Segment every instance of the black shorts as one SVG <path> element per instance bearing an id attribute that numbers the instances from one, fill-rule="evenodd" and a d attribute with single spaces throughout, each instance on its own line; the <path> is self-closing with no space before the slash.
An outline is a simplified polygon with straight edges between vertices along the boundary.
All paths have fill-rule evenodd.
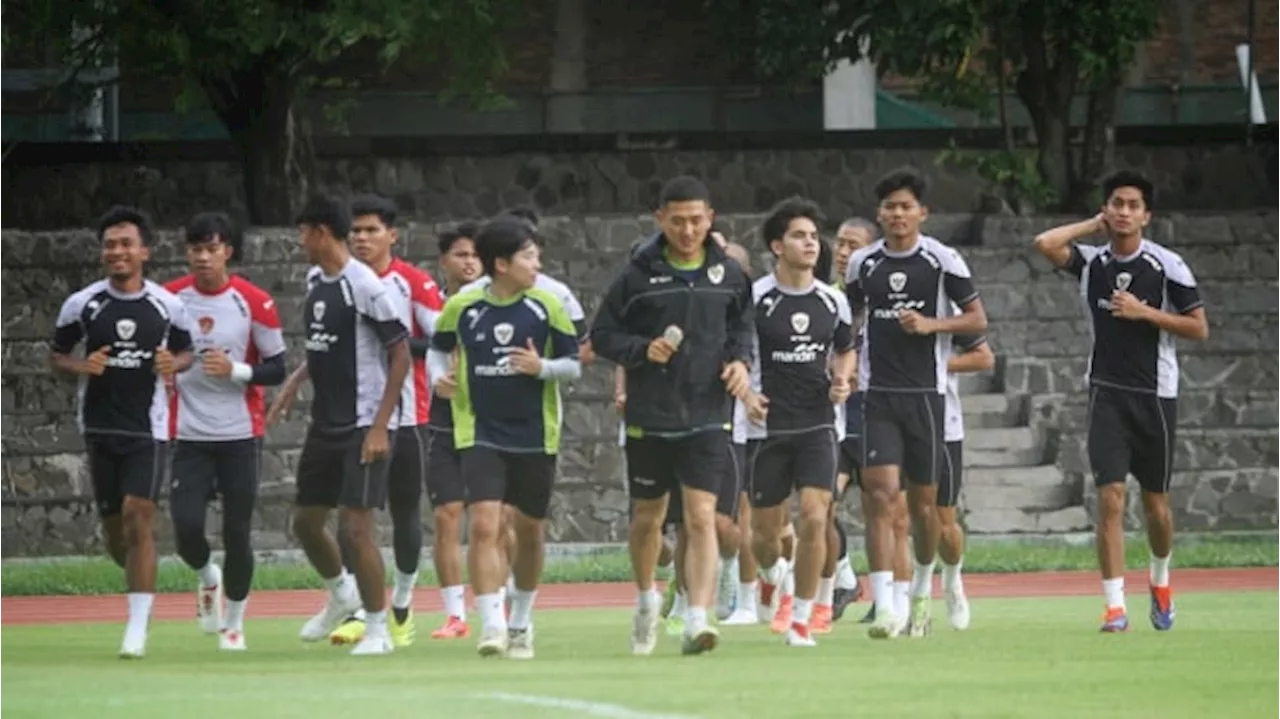
<path id="1" fill-rule="evenodd" d="M 683 486 L 718 494 L 725 473 L 724 464 L 730 461 L 729 455 L 730 434 L 723 430 L 710 430 L 678 438 L 646 437 L 629 437 L 625 448 L 630 496 L 635 499 L 652 500 L 673 492 Z"/>
<path id="2" fill-rule="evenodd" d="M 752 482 L 751 501 L 753 508 L 771 508 L 786 502 L 794 491 L 804 488 L 816 488 L 835 492 L 839 448 L 835 430 L 830 427 L 815 430 L 771 437 L 764 441 L 754 454 L 752 465 Z"/>
<path id="3" fill-rule="evenodd" d="M 150 438 L 113 435 L 90 435 L 85 438 L 90 473 L 96 505 L 102 518 L 120 514 L 125 497 L 132 496 L 154 502 L 158 500 L 162 487 L 168 482 L 170 463 L 168 443 Z"/>
<path id="4" fill-rule="evenodd" d="M 1152 394 L 1122 390 L 1106 387 L 1092 387 L 1089 406 L 1088 453 L 1096 486 L 1126 481 L 1127 475 L 1132 474 L 1144 492 L 1167 493 L 1170 485 L 1176 436 L 1177 408 L 1175 399 L 1158 397 Z"/>
<path id="5" fill-rule="evenodd" d="M 466 487 L 462 475 L 460 453 L 454 448 L 454 438 L 452 430 L 440 430 L 430 429 L 429 434 L 426 484 L 427 494 L 433 508 L 438 508 L 447 504 L 464 502 L 466 496 Z"/>
<path id="6" fill-rule="evenodd" d="M 365 464 L 361 462 L 361 449 L 368 428 L 359 428 L 336 434 L 309 431 L 304 441 L 297 469 L 297 505 L 304 507 L 343 507 L 361 509 L 384 509 L 386 505 L 391 458 L 385 457 L 373 463 Z M 391 456 L 395 453 L 396 432 L 390 432 Z"/>
<path id="7" fill-rule="evenodd" d="M 397 430 L 389 467 L 388 495 L 391 502 L 418 506 L 426 482 L 430 441 L 429 431 L 425 425 L 402 426 Z"/>
<path id="8" fill-rule="evenodd" d="M 945 461 L 944 437 L 945 395 L 932 392 L 891 392 L 871 390 L 865 393 L 862 464 L 863 469 L 885 466 L 896 466 L 900 468 L 904 484 L 935 485 Z"/>
<path id="9" fill-rule="evenodd" d="M 179 440 L 174 443 L 171 472 L 170 503 L 176 505 L 183 502 L 206 503 L 220 497 L 226 502 L 229 496 L 237 505 L 246 502 L 253 506 L 259 489 L 262 441 L 260 437 L 229 441 L 207 441 Z"/>
<path id="10" fill-rule="evenodd" d="M 957 502 L 962 485 L 963 463 L 963 441 L 950 441 L 945 443 L 945 459 L 939 479 L 936 495 L 936 506 L 946 508 L 955 507 Z"/>
<path id="11" fill-rule="evenodd" d="M 745 482 L 747 459 L 747 445 L 730 442 L 727 448 L 727 458 L 723 465 L 723 471 L 717 493 L 716 513 L 731 518 L 736 522 L 741 494 L 746 489 Z M 679 525 L 682 521 L 682 493 L 674 489 L 670 494 L 664 526 Z"/>
<path id="12" fill-rule="evenodd" d="M 461 474 L 466 490 L 465 500 L 468 505 L 489 500 L 501 502 L 534 519 L 545 519 L 549 511 L 556 470 L 557 456 L 543 453 L 521 453 L 497 450 L 485 447 L 474 447 L 459 451 Z"/>
<path id="13" fill-rule="evenodd" d="M 840 452 L 838 458 L 837 474 L 849 476 L 849 483 L 842 492 L 837 484 L 837 493 L 842 494 L 851 486 L 860 487 L 861 483 L 860 472 L 862 448 L 862 438 L 860 434 L 855 436 L 846 436 L 840 443 Z"/>

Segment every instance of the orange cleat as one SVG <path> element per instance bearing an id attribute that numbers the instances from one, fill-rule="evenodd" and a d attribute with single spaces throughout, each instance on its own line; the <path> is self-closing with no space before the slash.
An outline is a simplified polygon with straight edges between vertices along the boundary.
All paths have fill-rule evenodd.
<path id="1" fill-rule="evenodd" d="M 813 634 L 828 634 L 832 632 L 833 614 L 833 607 L 829 605 L 816 604 L 813 606 L 809 626 L 809 631 Z"/>
<path id="2" fill-rule="evenodd" d="M 778 609 L 771 623 L 771 631 L 775 634 L 782 634 L 786 632 L 791 624 L 794 597 L 790 595 L 782 595 L 779 600 Z"/>
<path id="3" fill-rule="evenodd" d="M 442 627 L 432 632 L 431 639 L 456 639 L 467 638 L 469 635 L 469 626 L 465 621 L 455 616 L 450 616 Z"/>

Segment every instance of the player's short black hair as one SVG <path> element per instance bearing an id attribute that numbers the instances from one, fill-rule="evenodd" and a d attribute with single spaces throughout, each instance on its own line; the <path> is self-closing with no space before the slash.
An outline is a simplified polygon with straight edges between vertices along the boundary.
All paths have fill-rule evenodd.
<path id="1" fill-rule="evenodd" d="M 346 203 L 333 196 L 322 194 L 311 195 L 297 217 L 296 223 L 308 225 L 315 227 L 324 226 L 340 241 L 346 241 L 351 230 L 351 215 Z"/>
<path id="2" fill-rule="evenodd" d="M 877 199 L 882 201 L 892 193 L 902 190 L 910 191 L 922 206 L 926 203 L 930 183 L 926 176 L 914 168 L 906 167 L 891 171 L 880 178 L 875 185 L 874 190 Z"/>
<path id="3" fill-rule="evenodd" d="M 805 198 L 797 197 L 792 197 L 783 200 L 774 206 L 766 217 L 761 228 L 762 238 L 767 245 L 774 240 L 781 239 L 786 233 L 795 219 L 806 218 L 812 221 L 816 227 L 821 227 L 824 221 L 824 217 L 819 207 L 813 202 Z"/>
<path id="4" fill-rule="evenodd" d="M 97 236 L 100 243 L 103 239 L 106 229 L 117 225 L 128 223 L 136 226 L 144 246 L 149 246 L 153 243 L 155 230 L 152 219 L 148 213 L 136 207 L 120 205 L 111 206 L 97 221 Z"/>
<path id="5" fill-rule="evenodd" d="M 478 223 L 469 221 L 461 223 L 450 229 L 441 232 L 438 239 L 438 248 L 441 255 L 448 254 L 455 243 L 464 239 L 474 242 L 480 230 Z"/>
<path id="6" fill-rule="evenodd" d="M 217 239 L 226 245 L 232 248 L 232 260 L 240 259 L 242 244 L 242 234 L 238 226 L 227 213 L 215 211 L 198 213 L 188 222 L 185 231 L 187 245 L 193 245 L 208 242 Z"/>
<path id="7" fill-rule="evenodd" d="M 398 215 L 398 208 L 394 200 L 380 195 L 372 194 L 364 194 L 358 196 L 351 201 L 351 218 L 366 216 L 377 216 L 382 224 L 389 229 L 395 227 Z"/>
<path id="8" fill-rule="evenodd" d="M 825 240 L 820 238 L 819 243 L 819 256 L 814 269 L 814 274 L 817 279 L 823 282 L 829 282 L 833 280 L 834 264 L 834 253 L 830 243 Z"/>
<path id="9" fill-rule="evenodd" d="M 507 217 L 499 217 L 485 224 L 480 230 L 475 240 L 477 253 L 485 273 L 493 277 L 495 273 L 496 259 L 509 260 L 534 241 L 534 235 L 527 223 L 519 219 Z"/>
<path id="10" fill-rule="evenodd" d="M 1154 205 L 1155 195 L 1155 189 L 1153 183 L 1142 173 L 1131 170 L 1118 170 L 1105 177 L 1101 183 L 1104 202 L 1108 201 L 1112 194 L 1118 189 L 1124 187 L 1131 187 L 1136 189 L 1141 193 L 1146 210 L 1151 211 Z"/>
<path id="11" fill-rule="evenodd" d="M 659 201 L 659 206 L 665 206 L 670 203 L 677 202 L 700 201 L 710 204 L 710 193 L 705 183 L 701 180 L 695 177 L 687 175 L 683 175 L 671 179 L 664 184 L 660 192 Z"/>

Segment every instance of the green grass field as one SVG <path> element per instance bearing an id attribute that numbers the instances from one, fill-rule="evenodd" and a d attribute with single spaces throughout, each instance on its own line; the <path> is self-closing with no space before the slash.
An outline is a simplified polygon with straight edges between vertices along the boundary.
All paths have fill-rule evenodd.
<path id="1" fill-rule="evenodd" d="M 973 627 L 963 634 L 946 629 L 943 604 L 936 601 L 938 631 L 930 638 L 873 643 L 848 619 L 816 649 L 791 649 L 762 627 L 724 629 L 722 647 L 710 656 L 681 657 L 675 640 L 665 637 L 652 658 L 629 656 L 627 611 L 546 611 L 536 616 L 538 657 L 530 662 L 480 660 L 473 639 L 443 644 L 424 638 L 439 617 L 420 615 L 418 644 L 387 657 L 356 658 L 328 645 L 301 646 L 296 637 L 301 620 L 251 621 L 246 629 L 250 652 L 238 655 L 217 652 L 216 639 L 200 634 L 192 621 L 155 623 L 146 660 L 127 663 L 114 657 L 123 628 L 117 624 L 4 627 L 2 668 L 10 690 L 3 704 L 12 717 L 167 717 L 198 718 L 303 717 L 590 717 L 637 719 L 870 716 L 947 717 L 1276 717 L 1278 595 L 1274 591 L 1179 595 L 1179 623 L 1173 632 L 1157 633 L 1147 623 L 1145 596 L 1131 594 L 1133 629 L 1127 636 L 1097 634 L 1099 603 L 1096 597 L 1023 600 L 975 599 Z M 861 615 L 864 604 L 851 607 L 850 617 Z"/>

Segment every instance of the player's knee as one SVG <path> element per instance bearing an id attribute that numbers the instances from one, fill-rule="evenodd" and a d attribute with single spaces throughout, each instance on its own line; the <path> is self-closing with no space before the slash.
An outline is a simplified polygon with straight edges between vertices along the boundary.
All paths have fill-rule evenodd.
<path id="1" fill-rule="evenodd" d="M 148 500 L 130 496 L 125 498 L 122 509 L 122 519 L 125 539 L 128 544 L 133 545 L 150 540 L 152 535 L 152 525 L 156 507 L 155 503 Z"/>
<path id="2" fill-rule="evenodd" d="M 374 529 L 373 515 L 370 510 L 347 508 L 340 509 L 339 530 L 345 540 L 351 546 L 361 546 L 374 543 Z"/>
<path id="3" fill-rule="evenodd" d="M 292 530 L 295 537 L 301 541 L 307 541 L 313 539 L 324 532 L 328 511 L 321 508 L 311 507 L 298 507 L 293 514 L 292 523 Z"/>
<path id="4" fill-rule="evenodd" d="M 666 514 L 666 504 L 659 499 L 637 499 L 634 503 L 634 509 L 632 519 L 632 532 L 644 534 L 651 532 L 660 533 Z"/>
<path id="5" fill-rule="evenodd" d="M 500 505 L 492 502 L 482 502 L 471 506 L 469 513 L 468 542 L 473 545 L 496 545 L 505 529 Z"/>
<path id="6" fill-rule="evenodd" d="M 1098 511 L 1100 522 L 1120 521 L 1124 512 L 1126 499 L 1125 486 L 1124 482 L 1115 482 L 1098 487 Z"/>
<path id="7" fill-rule="evenodd" d="M 459 531 L 462 519 L 463 507 L 459 501 L 439 506 L 433 509 L 433 514 L 435 525 L 436 544 L 459 541 Z"/>
<path id="8" fill-rule="evenodd" d="M 510 527 L 517 541 L 524 546 L 543 542 L 545 521 L 532 518 L 518 511 L 513 513 Z"/>
<path id="9" fill-rule="evenodd" d="M 944 530 L 959 529 L 956 512 L 954 507 L 939 507 L 936 509 L 939 524 Z"/>

